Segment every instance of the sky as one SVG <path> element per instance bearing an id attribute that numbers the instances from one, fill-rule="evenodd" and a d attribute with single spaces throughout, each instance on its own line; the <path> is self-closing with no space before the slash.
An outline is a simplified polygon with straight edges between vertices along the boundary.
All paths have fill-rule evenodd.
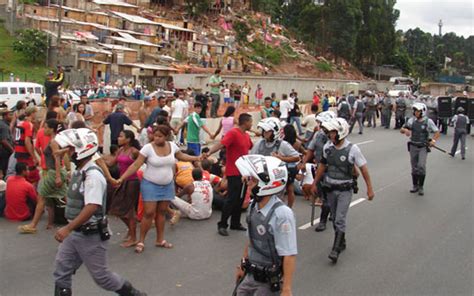
<path id="1" fill-rule="evenodd" d="M 424 31 L 434 34 L 438 34 L 439 29 L 438 24 L 441 18 L 443 23 L 442 34 L 453 32 L 460 36 L 468 37 L 474 34 L 474 0 L 398 0 L 395 6 L 400 12 L 400 16 L 397 22 L 397 30 L 400 29 L 404 31 L 418 27 Z"/>

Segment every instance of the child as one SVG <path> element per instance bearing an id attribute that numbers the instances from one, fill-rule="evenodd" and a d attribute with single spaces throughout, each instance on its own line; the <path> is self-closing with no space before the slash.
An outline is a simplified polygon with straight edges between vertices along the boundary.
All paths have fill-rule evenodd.
<path id="1" fill-rule="evenodd" d="M 227 105 L 232 103 L 231 92 L 228 84 L 225 84 L 225 88 L 222 91 L 224 95 L 224 105 L 227 106 Z"/>

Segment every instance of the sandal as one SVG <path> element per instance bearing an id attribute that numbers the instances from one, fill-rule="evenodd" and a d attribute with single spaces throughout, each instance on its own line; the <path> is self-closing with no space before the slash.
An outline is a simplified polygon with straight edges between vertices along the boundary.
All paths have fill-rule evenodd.
<path id="1" fill-rule="evenodd" d="M 137 245 L 137 241 L 128 240 L 123 242 L 119 245 L 124 248 L 129 248 Z"/>
<path id="2" fill-rule="evenodd" d="M 160 243 L 156 243 L 155 245 L 156 247 L 169 249 L 173 248 L 173 245 L 165 240 L 164 240 Z"/>
<path id="3" fill-rule="evenodd" d="M 138 254 L 143 252 L 145 247 L 144 243 L 139 242 L 138 244 L 137 242 L 135 249 L 135 253 L 139 253 Z"/>
<path id="4" fill-rule="evenodd" d="M 170 220 L 170 224 L 172 225 L 176 225 L 179 221 L 181 216 L 181 212 L 178 210 L 173 210 L 173 216 Z"/>
<path id="5" fill-rule="evenodd" d="M 37 231 L 37 229 L 32 227 L 28 225 L 20 225 L 22 226 L 18 226 L 18 229 L 19 233 L 24 234 L 35 234 Z"/>

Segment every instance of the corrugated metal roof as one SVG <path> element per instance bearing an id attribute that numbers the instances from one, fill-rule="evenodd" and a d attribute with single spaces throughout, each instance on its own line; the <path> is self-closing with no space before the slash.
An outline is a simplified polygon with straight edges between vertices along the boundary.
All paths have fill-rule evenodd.
<path id="1" fill-rule="evenodd" d="M 111 38 L 114 40 L 121 42 L 135 44 L 140 45 L 157 47 L 161 47 L 162 46 L 158 45 L 142 40 L 134 38 L 135 39 L 129 39 L 121 37 L 117 37 L 113 36 L 109 38 Z"/>
<path id="2" fill-rule="evenodd" d="M 120 66 L 128 66 L 136 68 L 140 68 L 153 70 L 170 71 L 178 71 L 174 68 L 173 68 L 161 65 L 152 64 L 134 63 L 123 63 L 125 64 L 120 64 Z"/>
<path id="3" fill-rule="evenodd" d="M 130 48 L 125 46 L 112 44 L 99 43 L 99 45 L 106 48 L 110 50 L 117 50 L 130 51 L 137 52 L 138 50 Z"/>
<path id="4" fill-rule="evenodd" d="M 115 0 L 93 0 L 93 3 L 100 5 L 105 5 L 118 6 L 134 8 L 138 8 L 138 6 L 121 1 Z"/>
<path id="5" fill-rule="evenodd" d="M 112 13 L 126 20 L 134 23 L 143 24 L 155 25 L 159 25 L 159 23 L 155 22 L 137 15 L 132 15 L 124 13 L 112 11 Z"/>

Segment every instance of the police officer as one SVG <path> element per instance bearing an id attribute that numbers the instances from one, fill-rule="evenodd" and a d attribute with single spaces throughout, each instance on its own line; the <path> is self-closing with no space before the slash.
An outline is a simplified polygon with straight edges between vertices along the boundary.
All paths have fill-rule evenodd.
<path id="1" fill-rule="evenodd" d="M 336 118 L 335 114 L 331 111 L 319 113 L 315 120 L 320 124 L 319 129 L 313 138 L 308 147 L 307 151 L 299 168 L 300 170 L 304 170 L 306 166 L 306 163 L 310 162 L 312 158 L 317 167 L 321 161 L 323 153 L 323 148 L 327 142 L 328 138 L 321 125 L 324 123 Z M 315 229 L 316 232 L 320 232 L 325 230 L 328 217 L 330 212 L 330 208 L 327 199 L 327 195 L 321 190 L 319 190 L 319 193 L 322 198 L 322 203 L 320 217 L 320 221 Z M 320 187 L 321 183 L 318 183 L 319 189 Z"/>
<path id="2" fill-rule="evenodd" d="M 318 167 L 312 188 L 313 192 L 318 193 L 317 185 L 324 176 L 323 188 L 326 192 L 331 211 L 335 233 L 334 241 L 332 249 L 328 257 L 333 263 L 337 263 L 340 252 L 346 248 L 345 234 L 346 232 L 346 218 L 352 198 L 352 194 L 354 187 L 354 177 L 355 166 L 358 167 L 366 183 L 368 200 L 372 200 L 374 196 L 366 160 L 358 146 L 349 142 L 346 138 L 349 133 L 349 125 L 343 118 L 337 118 L 322 124 L 322 127 L 327 130 L 329 140 L 324 147 L 321 162 Z"/>
<path id="3" fill-rule="evenodd" d="M 349 132 L 350 134 L 356 122 L 358 123 L 359 127 L 359 134 L 363 134 L 363 120 L 365 108 L 365 105 L 363 101 L 360 97 L 357 97 L 356 101 L 354 103 L 352 110 L 352 116 L 351 120 L 352 120 Z"/>
<path id="4" fill-rule="evenodd" d="M 452 122 L 455 129 L 454 135 L 453 144 L 450 155 L 455 158 L 455 155 L 459 141 L 461 142 L 461 156 L 464 161 L 465 157 L 465 148 L 466 144 L 467 128 L 470 123 L 468 117 L 464 113 L 465 111 L 463 107 L 458 107 L 457 114 L 453 117 Z"/>
<path id="5" fill-rule="evenodd" d="M 294 215 L 291 209 L 283 204 L 283 202 L 276 196 L 285 189 L 288 173 L 285 165 L 277 158 L 258 155 L 247 155 L 239 158 L 236 164 L 242 176 L 249 177 L 248 185 L 252 192 L 253 200 L 250 206 L 247 219 L 249 242 L 245 248 L 241 263 L 237 268 L 236 276 L 239 283 L 235 290 L 234 295 L 292 295 L 292 279 L 295 266 L 297 251 L 296 228 Z"/>
<path id="6" fill-rule="evenodd" d="M 344 118 L 347 121 L 349 121 L 351 117 L 351 107 L 347 100 L 345 96 L 343 96 L 340 101 L 337 108 L 337 113 L 338 117 Z"/>
<path id="7" fill-rule="evenodd" d="M 372 92 L 371 92 L 367 94 L 367 104 L 366 102 L 367 109 L 366 114 L 366 118 L 368 122 L 368 127 L 372 127 L 375 128 L 376 126 L 376 120 L 377 102 L 375 96 Z"/>
<path id="8" fill-rule="evenodd" d="M 386 95 L 382 101 L 381 103 L 382 125 L 383 127 L 384 125 L 385 129 L 389 129 L 392 115 L 393 103 L 392 99 L 390 96 Z"/>
<path id="9" fill-rule="evenodd" d="M 430 146 L 433 146 L 440 135 L 439 131 L 433 121 L 426 116 L 427 112 L 427 108 L 425 104 L 421 103 L 414 103 L 412 107 L 413 113 L 414 116 L 408 120 L 400 131 L 403 134 L 411 138 L 408 144 L 408 149 L 410 153 L 412 172 L 412 176 L 413 188 L 409 191 L 412 193 L 418 192 L 419 195 L 424 195 L 424 184 L 426 173 L 426 165 L 427 155 Z M 431 140 L 429 136 L 430 132 L 435 134 Z"/>
<path id="10" fill-rule="evenodd" d="M 146 294 L 137 290 L 127 281 L 120 276 L 110 271 L 106 264 L 107 247 L 106 240 L 110 238 L 105 212 L 106 192 L 106 181 L 103 173 L 92 159 L 99 146 L 96 134 L 89 129 L 82 128 L 80 129 L 69 129 L 58 134 L 54 139 L 65 153 L 69 153 L 70 158 L 77 167 L 72 177 L 67 194 L 68 201 L 66 207 L 65 216 L 70 223 L 56 231 L 55 238 L 60 244 L 56 257 L 54 275 L 55 285 L 55 296 L 68 296 L 72 295 L 71 287 L 72 283 L 72 276 L 83 262 L 96 283 L 105 290 L 113 291 L 122 296 L 146 296 Z"/>
<path id="11" fill-rule="evenodd" d="M 396 120 L 395 129 L 399 129 L 403 126 L 405 122 L 406 102 L 403 92 L 400 92 L 398 97 L 395 102 L 396 105 L 395 110 L 395 116 Z"/>
<path id="12" fill-rule="evenodd" d="M 283 133 L 282 127 L 280 121 L 276 118 L 270 117 L 261 120 L 256 127 L 262 129 L 262 138 L 255 143 L 251 149 L 250 154 L 259 154 L 265 156 L 274 156 L 287 163 L 295 163 L 299 161 L 299 153 L 286 141 L 282 140 Z"/>

